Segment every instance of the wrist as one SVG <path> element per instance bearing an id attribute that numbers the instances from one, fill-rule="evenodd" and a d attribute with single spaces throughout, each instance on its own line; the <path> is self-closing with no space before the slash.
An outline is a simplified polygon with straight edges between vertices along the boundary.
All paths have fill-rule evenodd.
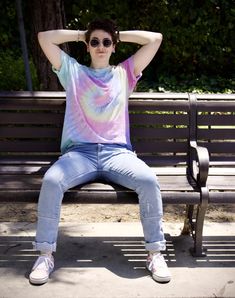
<path id="1" fill-rule="evenodd" d="M 77 42 L 81 41 L 85 42 L 85 33 L 86 31 L 77 30 Z"/>
<path id="2" fill-rule="evenodd" d="M 78 43 L 81 39 L 81 35 L 80 30 L 77 30 L 77 41 Z"/>

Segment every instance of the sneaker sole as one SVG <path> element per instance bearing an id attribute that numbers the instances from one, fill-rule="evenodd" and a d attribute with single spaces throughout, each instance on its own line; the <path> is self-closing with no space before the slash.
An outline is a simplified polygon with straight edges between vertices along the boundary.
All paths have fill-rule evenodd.
<path id="1" fill-rule="evenodd" d="M 47 283 L 49 279 L 49 277 L 42 279 L 38 280 L 40 279 L 29 278 L 30 283 L 36 285 L 41 285 Z"/>
<path id="2" fill-rule="evenodd" d="M 160 283 L 167 283 L 171 281 L 171 277 L 170 276 L 164 277 L 160 277 L 153 274 L 152 273 L 152 278 L 156 281 Z"/>
<path id="3" fill-rule="evenodd" d="M 147 270 L 151 273 L 153 279 L 158 282 L 161 283 L 167 283 L 171 281 L 171 276 L 161 277 L 153 274 L 149 268 L 147 267 L 149 266 L 146 266 Z"/>

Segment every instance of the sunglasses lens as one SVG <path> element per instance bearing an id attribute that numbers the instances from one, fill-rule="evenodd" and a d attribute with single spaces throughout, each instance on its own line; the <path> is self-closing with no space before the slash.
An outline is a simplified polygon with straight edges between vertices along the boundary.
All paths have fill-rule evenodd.
<path id="1" fill-rule="evenodd" d="M 93 47 L 97 47 L 99 45 L 99 41 L 95 39 L 93 39 L 90 41 L 90 45 Z"/>
<path id="2" fill-rule="evenodd" d="M 104 47 L 110 47 L 112 43 L 112 41 L 110 39 L 106 38 L 107 39 L 103 39 L 103 43 Z"/>
<path id="3" fill-rule="evenodd" d="M 102 42 L 103 46 L 108 48 L 109 47 L 112 45 L 112 40 L 111 40 L 108 38 L 104 38 Z M 97 39 L 93 39 L 90 41 L 90 45 L 95 48 L 96 47 L 98 47 L 100 43 L 101 42 Z"/>

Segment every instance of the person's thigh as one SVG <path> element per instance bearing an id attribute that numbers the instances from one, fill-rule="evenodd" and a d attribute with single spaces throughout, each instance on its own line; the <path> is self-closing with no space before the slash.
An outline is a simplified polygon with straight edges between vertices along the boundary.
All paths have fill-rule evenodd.
<path id="1" fill-rule="evenodd" d="M 49 169 L 46 173 L 43 180 L 51 183 L 51 184 L 55 183 L 60 185 L 64 191 L 75 186 L 89 181 L 94 179 L 97 173 L 96 166 L 92 159 L 88 158 L 83 154 L 75 151 L 71 151 L 61 156 Z"/>
<path id="2" fill-rule="evenodd" d="M 158 186 L 157 178 L 152 170 L 145 162 L 138 158 L 136 154 L 129 150 L 123 150 L 124 151 L 117 154 L 111 155 L 109 159 L 105 163 L 103 169 L 105 178 L 119 184 L 134 190 L 138 187 L 140 183 L 143 184 L 147 183 L 152 182 Z"/>
<path id="3" fill-rule="evenodd" d="M 141 214 L 143 217 L 156 216 L 162 216 L 162 203 L 160 189 L 158 181 L 156 176 L 152 169 L 144 162 L 136 156 L 136 154 L 131 151 L 127 150 L 123 150 L 123 152 L 119 154 L 113 155 L 106 162 L 103 168 L 105 178 L 113 182 L 134 190 L 138 194 L 139 200 L 141 207 Z"/>

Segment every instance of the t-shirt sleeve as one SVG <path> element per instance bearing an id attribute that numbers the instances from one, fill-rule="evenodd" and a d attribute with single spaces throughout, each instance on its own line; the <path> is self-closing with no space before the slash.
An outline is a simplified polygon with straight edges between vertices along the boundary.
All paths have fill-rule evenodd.
<path id="1" fill-rule="evenodd" d="M 134 71 L 134 60 L 132 55 L 131 57 L 130 57 L 121 63 L 119 64 L 126 70 L 128 83 L 129 87 L 131 93 L 132 92 L 141 76 L 142 76 L 142 73 L 141 73 L 137 76 L 135 76 Z"/>
<path id="2" fill-rule="evenodd" d="M 62 62 L 60 70 L 56 70 L 52 65 L 52 69 L 57 75 L 61 84 L 66 91 L 67 86 L 69 81 L 71 81 L 71 77 L 75 67 L 75 64 L 77 64 L 77 61 L 73 58 L 71 57 L 63 51 L 61 51 L 61 60 Z"/>

